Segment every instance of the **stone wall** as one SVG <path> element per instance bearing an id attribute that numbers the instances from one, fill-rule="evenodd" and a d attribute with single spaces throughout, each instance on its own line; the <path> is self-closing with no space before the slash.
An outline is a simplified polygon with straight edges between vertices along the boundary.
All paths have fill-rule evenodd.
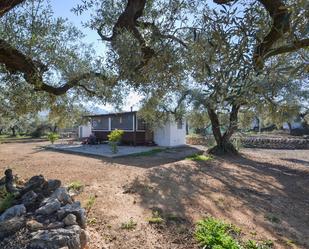
<path id="1" fill-rule="evenodd" d="M 233 140 L 237 140 L 241 142 L 241 146 L 248 148 L 256 148 L 277 149 L 309 149 L 309 138 L 288 138 L 282 137 L 250 136 L 247 137 L 233 137 L 232 141 Z M 187 136 L 187 144 L 196 145 L 212 145 L 214 142 L 214 138 L 211 136 Z"/>
<path id="2" fill-rule="evenodd" d="M 244 137 L 240 138 L 239 138 L 243 147 L 252 148 L 256 148 L 277 149 L 309 149 L 309 139 L 295 138 L 281 138 L 253 137 L 248 137 L 242 138 Z"/>
<path id="3" fill-rule="evenodd" d="M 77 249 L 82 249 L 86 247 L 88 237 L 85 230 L 86 222 L 85 210 L 81 207 L 80 203 L 75 201 L 65 188 L 61 186 L 60 180 L 45 180 L 43 176 L 34 176 L 21 187 L 16 187 L 12 185 L 13 174 L 11 170 L 6 170 L 6 176 L 2 179 L 9 194 L 14 196 L 12 206 L 5 210 L 0 216 L 0 249 L 16 248 L 21 249 L 54 249 L 58 248 Z"/>

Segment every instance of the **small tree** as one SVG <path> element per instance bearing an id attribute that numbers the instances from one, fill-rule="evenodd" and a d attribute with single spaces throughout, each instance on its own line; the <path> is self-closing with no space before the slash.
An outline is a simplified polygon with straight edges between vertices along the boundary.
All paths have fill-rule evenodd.
<path id="1" fill-rule="evenodd" d="M 108 135 L 109 143 L 111 147 L 112 153 L 116 154 L 118 151 L 118 144 L 121 140 L 122 137 L 124 133 L 124 132 L 125 131 L 116 129 L 114 130 Z"/>
<path id="2" fill-rule="evenodd" d="M 49 141 L 50 141 L 53 145 L 55 141 L 59 139 L 59 134 L 52 132 L 48 134 L 47 137 Z"/>

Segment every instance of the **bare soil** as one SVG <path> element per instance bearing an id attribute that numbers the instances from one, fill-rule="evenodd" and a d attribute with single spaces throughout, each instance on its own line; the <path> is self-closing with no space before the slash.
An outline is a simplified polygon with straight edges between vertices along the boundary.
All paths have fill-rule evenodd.
<path id="1" fill-rule="evenodd" d="M 155 155 L 109 159 L 50 151 L 41 148 L 46 142 L 34 142 L 30 140 L 26 143 L 18 143 L 0 144 L 0 172 L 9 167 L 24 179 L 40 173 L 47 178 L 59 178 L 65 185 L 77 180 L 85 185 L 84 191 L 77 197 L 85 207 L 90 196 L 95 196 L 96 200 L 88 213 L 90 240 L 90 249 L 104 248 L 113 249 L 131 248 L 156 249 L 162 248 L 166 249 L 178 248 L 183 249 L 198 248 L 193 239 L 194 224 L 198 219 L 211 215 L 241 227 L 243 238 L 259 240 L 271 239 L 277 248 L 309 248 L 309 150 L 278 150 L 244 149 L 241 156 L 233 157 L 215 158 L 211 160 L 197 162 L 183 159 L 186 155 L 195 153 L 198 149 L 180 148 L 161 152 Z M 156 225 L 148 223 L 153 214 L 154 209 L 165 221 Z M 122 225 L 131 220 L 137 224 L 134 230 L 123 229 Z"/>

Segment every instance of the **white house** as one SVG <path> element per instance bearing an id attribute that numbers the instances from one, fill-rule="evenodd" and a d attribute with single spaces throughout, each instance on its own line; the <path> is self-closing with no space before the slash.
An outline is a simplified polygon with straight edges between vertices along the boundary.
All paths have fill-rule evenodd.
<path id="1" fill-rule="evenodd" d="M 97 115 L 87 116 L 92 121 L 87 125 L 79 126 L 78 134 L 80 139 L 81 138 L 89 137 L 93 133 L 99 141 L 104 141 L 108 140 L 108 135 L 112 130 L 119 129 L 124 130 L 124 134 L 121 141 L 128 144 L 140 145 L 155 144 L 166 147 L 171 147 L 185 145 L 186 127 L 184 120 L 180 121 L 168 121 L 163 125 L 154 129 L 153 131 L 149 130 L 145 121 L 137 117 L 137 112 L 133 112 L 114 113 Z"/>

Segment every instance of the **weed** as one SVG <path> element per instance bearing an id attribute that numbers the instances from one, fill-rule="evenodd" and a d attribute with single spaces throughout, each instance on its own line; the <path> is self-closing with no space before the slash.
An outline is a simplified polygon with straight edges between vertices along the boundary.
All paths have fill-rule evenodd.
<path id="1" fill-rule="evenodd" d="M 212 159 L 212 157 L 210 156 L 203 155 L 197 154 L 193 154 L 195 155 L 192 155 L 188 157 L 186 157 L 187 160 L 198 161 L 207 161 Z"/>
<path id="2" fill-rule="evenodd" d="M 269 240 L 265 240 L 260 243 L 254 240 L 249 240 L 245 242 L 244 247 L 246 249 L 270 249 L 272 248 L 274 244 L 273 245 L 273 241 Z"/>
<path id="3" fill-rule="evenodd" d="M 161 216 L 159 211 L 153 211 L 152 213 L 152 217 L 148 219 L 148 222 L 151 224 L 161 224 L 165 221 L 164 220 Z"/>
<path id="4" fill-rule="evenodd" d="M 68 190 L 72 190 L 77 191 L 79 192 L 83 190 L 84 186 L 83 185 L 80 181 L 72 181 L 68 186 Z"/>
<path id="5" fill-rule="evenodd" d="M 89 218 L 87 221 L 87 222 L 89 225 L 93 225 L 97 223 L 97 219 L 95 218 Z"/>
<path id="6" fill-rule="evenodd" d="M 231 249 L 239 249 L 241 248 L 238 242 L 231 235 L 234 229 L 231 225 L 211 217 L 198 221 L 196 228 L 195 235 L 196 240 L 198 241 L 200 245 L 206 248 L 210 248 Z"/>
<path id="7" fill-rule="evenodd" d="M 96 200 L 96 197 L 93 195 L 89 196 L 89 197 L 86 202 L 86 210 L 89 212 L 93 206 Z"/>
<path id="8" fill-rule="evenodd" d="M 122 223 L 121 226 L 122 229 L 131 230 L 135 229 L 137 225 L 137 223 L 131 218 L 128 222 Z"/>

